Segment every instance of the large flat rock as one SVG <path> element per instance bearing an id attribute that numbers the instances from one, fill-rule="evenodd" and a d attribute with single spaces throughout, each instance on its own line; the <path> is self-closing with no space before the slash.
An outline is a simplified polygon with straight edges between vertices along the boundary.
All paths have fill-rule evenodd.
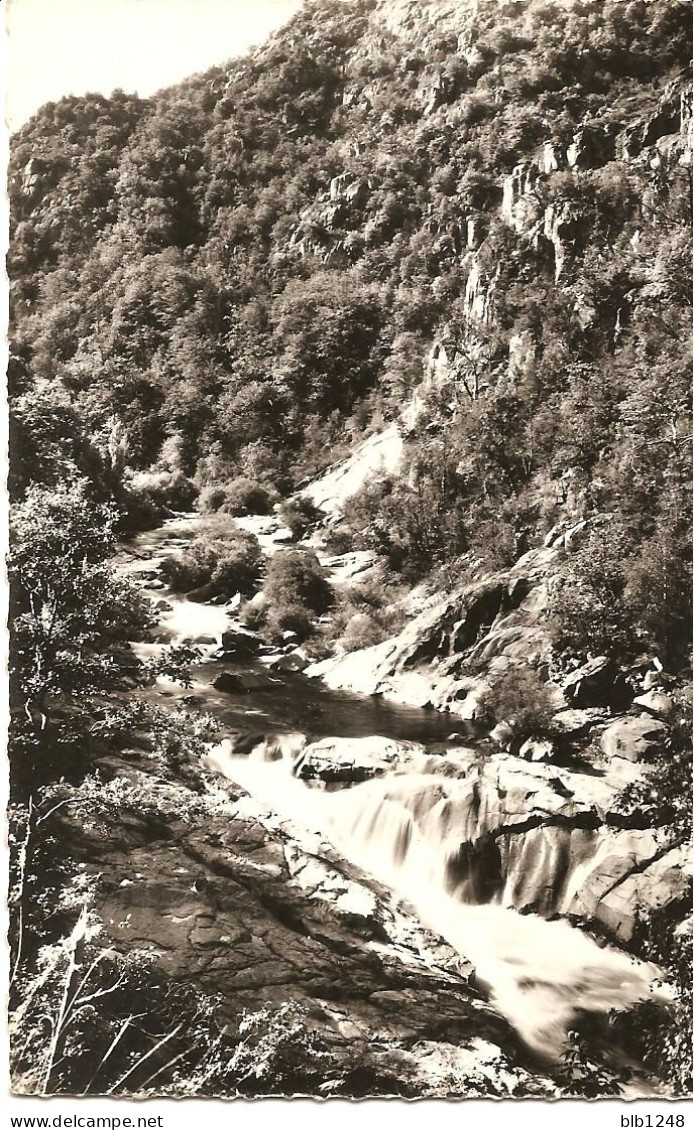
<path id="1" fill-rule="evenodd" d="M 534 1077 L 523 1067 L 519 1041 L 507 1024 L 474 986 L 474 969 L 444 941 L 422 925 L 405 905 L 396 903 L 384 888 L 341 858 L 321 836 L 295 827 L 231 785 L 210 785 L 203 795 L 173 780 L 156 781 L 157 808 L 170 814 L 164 826 L 133 799 L 152 787 L 152 778 L 131 764 L 110 763 L 109 772 L 116 772 L 122 814 L 117 829 L 63 815 L 63 831 L 84 871 L 97 882 L 97 908 L 104 925 L 102 938 L 119 951 L 141 951 L 172 984 L 182 981 L 220 999 L 220 1019 L 232 1032 L 239 1026 L 245 1011 L 300 1004 L 337 1064 L 386 1075 L 390 1060 L 406 1065 L 416 1093 L 438 1094 L 431 1056 L 457 1065 L 457 1092 L 466 1094 L 468 1077 L 477 1080 L 485 1094 L 508 1094 L 518 1089 L 540 1093 L 552 1086 Z"/>

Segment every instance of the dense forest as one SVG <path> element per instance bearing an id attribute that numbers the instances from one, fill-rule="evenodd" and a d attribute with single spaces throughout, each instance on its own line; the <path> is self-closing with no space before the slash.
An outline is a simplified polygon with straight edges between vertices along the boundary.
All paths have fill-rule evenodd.
<path id="1" fill-rule="evenodd" d="M 633 581 L 633 599 L 619 602 L 633 641 L 666 633 L 682 597 L 678 564 L 687 541 L 689 328 L 689 173 L 677 135 L 690 107 L 683 77 L 689 53 L 686 4 L 583 4 L 558 10 L 553 4 L 480 4 L 464 18 L 407 10 L 392 28 L 376 4 L 312 5 L 252 57 L 195 78 L 146 102 L 121 93 L 48 103 L 14 139 L 10 175 L 11 204 L 13 491 L 63 476 L 65 457 L 97 490 L 117 498 L 137 521 L 150 499 L 189 504 L 199 489 L 244 478 L 285 495 L 364 434 L 395 418 L 421 380 L 432 346 L 447 360 L 407 441 L 407 471 L 361 496 L 353 517 L 356 536 L 374 545 L 412 578 L 469 556 L 494 564 L 512 560 L 560 520 L 610 514 L 617 586 Z M 667 616 L 634 608 L 654 560 L 668 561 Z M 657 638 L 657 647 L 678 649 L 677 640 Z"/>
<path id="2" fill-rule="evenodd" d="M 12 139 L 10 167 L 10 452 L 12 621 L 13 953 L 20 1017 L 32 1014 L 39 980 L 59 1008 L 65 936 L 81 899 L 68 889 L 48 816 L 67 799 L 66 781 L 107 819 L 116 797 L 94 786 L 95 757 L 145 729 L 156 760 L 199 750 L 207 722 L 151 710 L 127 695 L 157 672 L 134 666 L 127 642 L 144 636 L 153 621 L 148 603 L 110 565 L 116 540 L 195 506 L 211 517 L 197 544 L 167 578 L 174 588 L 244 596 L 249 627 L 262 623 L 270 639 L 295 629 L 317 656 L 376 643 L 399 630 L 397 599 L 415 584 L 442 591 L 510 566 L 557 528 L 583 528 L 557 572 L 549 612 L 557 662 L 605 655 L 626 669 L 654 656 L 680 696 L 685 696 L 689 664 L 691 485 L 691 9 L 679 0 L 408 2 L 308 0 L 300 13 L 258 50 L 145 99 L 119 91 L 47 103 Z M 316 626 L 332 599 L 315 558 L 272 565 L 260 601 L 261 557 L 252 535 L 229 531 L 228 517 L 267 512 L 277 503 L 297 537 L 326 517 L 300 493 L 322 471 L 395 423 L 404 439 L 401 465 L 365 480 L 328 534 L 336 551 L 370 550 L 382 561 L 380 595 L 363 586 L 335 610 L 330 630 Z M 17 1067 L 37 1090 L 70 1089 L 70 1049 L 37 1025 Z M 647 800 L 677 837 L 687 833 L 686 726 L 679 725 L 659 794 Z M 688 1045 L 669 1029 L 670 1069 L 656 1046 L 648 1050 L 658 1071 L 682 1073 Z M 108 1039 L 142 1002 L 136 985 L 114 1007 Z M 158 662 L 185 682 L 193 651 L 178 647 Z M 169 989 L 162 989 L 159 1035 L 175 1013 Z M 184 1000 L 188 1026 L 212 1024 Z M 147 1042 L 117 1068 L 123 1079 Z"/>

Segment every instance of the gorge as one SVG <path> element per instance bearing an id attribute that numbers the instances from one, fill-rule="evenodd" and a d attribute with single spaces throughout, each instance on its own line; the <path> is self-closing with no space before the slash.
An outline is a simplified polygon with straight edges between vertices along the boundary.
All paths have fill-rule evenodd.
<path id="1" fill-rule="evenodd" d="M 245 631 L 225 606 L 192 604 L 167 591 L 149 591 L 164 604 L 165 642 L 198 645 L 204 656 L 189 690 L 160 679 L 155 692 L 208 710 L 233 733 L 203 755 L 202 765 L 236 784 L 267 811 L 271 821 L 327 839 L 348 862 L 375 879 L 416 911 L 414 930 L 431 930 L 475 970 L 475 979 L 532 1052 L 551 1065 L 577 1015 L 617 1013 L 642 1000 L 671 1001 L 673 992 L 657 968 L 603 944 L 605 937 L 629 941 L 646 891 L 658 889 L 658 898 L 676 900 L 684 894 L 682 852 L 667 850 L 654 833 L 610 823 L 610 804 L 616 808 L 620 782 L 536 763 L 464 744 L 454 732 L 455 715 L 384 703 L 344 692 L 319 691 L 300 673 L 267 675 L 276 654 L 254 663 L 215 659 L 226 635 Z M 170 520 L 158 533 L 139 535 L 134 559 L 125 547 L 126 568 L 154 578 L 168 552 L 179 552 L 193 536 L 199 517 Z M 599 945 L 579 929 L 556 920 L 559 914 L 598 930 Z M 231 694 L 215 690 L 220 668 L 236 678 Z M 362 892 L 353 899 L 357 912 L 368 916 L 372 901 Z M 272 548 L 273 519 L 256 522 Z M 166 643 L 134 645 L 142 659 Z M 290 730 L 299 720 L 312 726 L 308 734 Z M 350 901 L 338 886 L 336 900 Z"/>
<path id="2" fill-rule="evenodd" d="M 47 103 L 12 138 L 8 185 L 10 204 L 10 831 L 11 1071 L 16 1094 L 126 1097 L 681 1098 L 691 1093 L 691 5 L 679 0 L 307 0 L 289 22 L 255 50 L 144 99 L 119 90 Z"/>

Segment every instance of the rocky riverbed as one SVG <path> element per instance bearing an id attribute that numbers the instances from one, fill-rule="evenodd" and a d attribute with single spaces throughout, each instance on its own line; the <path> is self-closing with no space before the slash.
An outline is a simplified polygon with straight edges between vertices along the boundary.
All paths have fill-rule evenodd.
<path id="1" fill-rule="evenodd" d="M 196 787 L 169 770 L 156 787 L 168 790 L 175 818 L 164 833 L 137 819 L 125 824 L 122 841 L 94 854 L 109 893 L 101 909 L 119 945 L 143 945 L 171 974 L 185 971 L 207 991 L 222 992 L 233 1024 L 243 1008 L 301 1002 L 337 1057 L 392 1080 L 400 1066 L 418 1094 L 553 1092 L 552 1065 L 567 1028 L 583 1013 L 599 1018 L 650 996 L 669 999 L 655 967 L 638 962 L 614 946 L 630 941 L 640 909 L 684 896 L 683 850 L 667 848 L 657 832 L 625 821 L 618 802 L 630 750 L 579 769 L 513 754 L 476 737 L 454 714 L 338 689 L 280 663 L 296 650 L 291 644 L 274 654 L 236 620 L 237 605 L 203 605 L 162 591 L 159 573 L 162 557 L 180 551 L 197 527 L 195 516 L 170 521 L 123 549 L 120 565 L 138 580 L 159 609 L 159 627 L 150 643 L 134 645 L 142 659 L 171 642 L 193 642 L 204 656 L 189 689 L 159 679 L 149 694 L 158 701 L 208 711 L 219 720 L 221 741 L 196 768 Z M 563 697 L 557 704 L 570 734 L 592 724 L 607 734 L 617 724 L 609 708 Z M 135 752 L 107 770 L 132 781 L 134 790 L 147 790 L 147 760 Z M 413 655 L 424 637 L 421 623 L 392 643 L 390 655 Z M 277 522 L 257 519 L 254 528 L 275 552 Z M 452 620 L 451 602 L 438 610 L 439 622 Z M 457 608 L 455 632 L 466 631 Z"/>

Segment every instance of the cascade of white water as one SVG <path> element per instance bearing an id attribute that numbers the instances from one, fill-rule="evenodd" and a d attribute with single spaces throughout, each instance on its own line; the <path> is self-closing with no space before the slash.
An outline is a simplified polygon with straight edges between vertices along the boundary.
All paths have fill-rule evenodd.
<path id="1" fill-rule="evenodd" d="M 210 752 L 208 764 L 280 814 L 325 835 L 343 855 L 413 905 L 421 921 L 472 962 L 498 1008 L 532 1048 L 550 1057 L 556 1057 L 576 1013 L 585 1011 L 605 1013 L 626 1008 L 652 995 L 669 1000 L 669 990 L 658 982 L 658 969 L 598 943 L 565 922 L 546 920 L 497 905 L 465 903 L 465 880 L 451 887 L 449 863 L 467 834 L 473 833 L 479 814 L 478 800 L 462 787 L 456 793 L 448 779 L 393 774 L 330 794 L 307 787 L 292 774 L 302 745 L 295 734 L 258 745 L 249 758 L 234 756 L 232 743 L 227 740 Z"/>

